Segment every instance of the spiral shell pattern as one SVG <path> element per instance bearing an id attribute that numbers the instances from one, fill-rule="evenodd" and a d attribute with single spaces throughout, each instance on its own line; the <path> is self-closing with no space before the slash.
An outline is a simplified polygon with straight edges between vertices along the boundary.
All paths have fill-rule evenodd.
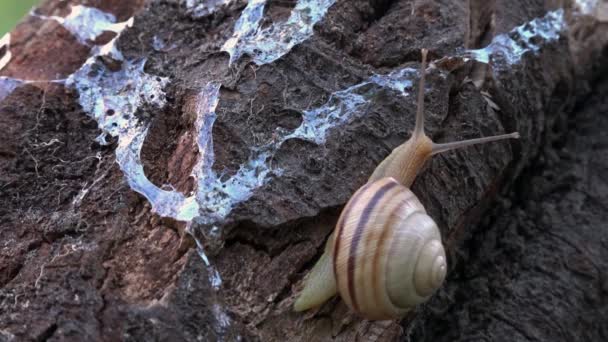
<path id="1" fill-rule="evenodd" d="M 333 267 L 339 293 L 349 307 L 369 319 L 389 319 L 402 316 L 414 306 L 426 300 L 442 284 L 447 270 L 446 259 L 438 228 L 415 195 L 408 189 L 392 178 L 383 178 L 365 185 L 357 192 L 346 205 L 338 222 L 334 245 Z"/>

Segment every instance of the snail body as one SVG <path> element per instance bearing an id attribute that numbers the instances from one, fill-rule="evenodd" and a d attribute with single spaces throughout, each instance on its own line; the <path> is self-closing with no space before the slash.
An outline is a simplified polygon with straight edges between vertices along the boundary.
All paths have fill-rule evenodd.
<path id="1" fill-rule="evenodd" d="M 304 287 L 294 305 L 295 311 L 301 311 L 321 305 L 338 292 L 347 305 L 366 319 L 392 319 L 401 317 L 414 307 L 428 299 L 442 284 L 447 272 L 447 261 L 439 229 L 418 199 L 409 188 L 425 162 L 435 154 L 475 144 L 520 137 L 515 133 L 441 144 L 434 143 L 424 132 L 424 73 L 426 69 L 426 50 L 422 50 L 422 61 L 415 128 L 410 139 L 397 147 L 376 168 L 365 185 L 354 194 L 344 207 L 334 231 L 329 238 L 322 256 L 306 278 Z"/>

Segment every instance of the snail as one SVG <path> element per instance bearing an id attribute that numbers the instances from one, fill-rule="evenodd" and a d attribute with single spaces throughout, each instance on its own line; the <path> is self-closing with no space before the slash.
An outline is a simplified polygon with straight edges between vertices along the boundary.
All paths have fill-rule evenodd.
<path id="1" fill-rule="evenodd" d="M 374 320 L 396 319 L 402 317 L 415 306 L 427 300 L 442 284 L 447 272 L 447 262 L 439 229 L 416 196 L 409 188 L 425 162 L 435 154 L 475 144 L 520 137 L 517 132 L 463 141 L 436 144 L 424 133 L 424 90 L 427 50 L 423 48 L 415 127 L 411 137 L 404 143 L 395 148 L 376 168 L 366 184 L 353 195 L 343 209 L 335 229 L 326 243 L 324 253 L 304 281 L 304 287 L 294 304 L 295 311 L 302 311 L 319 306 L 338 292 L 350 309 L 367 319 Z"/>

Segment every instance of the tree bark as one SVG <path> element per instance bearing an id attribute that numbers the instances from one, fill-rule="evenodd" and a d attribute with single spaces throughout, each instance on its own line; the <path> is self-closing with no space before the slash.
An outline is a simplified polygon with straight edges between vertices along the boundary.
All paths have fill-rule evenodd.
<path id="1" fill-rule="evenodd" d="M 313 34 L 271 63 L 259 64 L 249 55 L 231 62 L 221 47 L 230 38 L 245 7 L 245 1 L 200 1 L 208 7 L 189 7 L 185 1 L 48 1 L 17 25 L 4 52 L 12 55 L 0 73 L 19 85 L 0 90 L 7 95 L 0 103 L 0 188 L 0 340 L 327 341 L 444 341 L 461 340 L 508 341 L 584 341 L 608 339 L 608 185 L 602 172 L 608 168 L 608 70 L 608 25 L 598 10 L 583 15 L 572 1 L 529 1 L 359 0 L 337 1 L 314 27 Z M 345 202 L 365 182 L 377 164 L 410 135 L 416 106 L 414 96 L 402 96 L 397 90 L 366 83 L 365 104 L 350 110 L 357 115 L 328 129 L 323 140 L 285 139 L 268 157 L 269 176 L 210 230 L 206 220 L 181 221 L 156 214 L 147 198 L 134 191 L 116 160 L 121 141 L 110 137 L 108 146 L 95 139 L 102 133 L 79 97 L 84 90 L 59 81 L 77 73 L 102 46 L 117 35 L 108 31 L 85 43 L 53 16 L 66 17 L 77 4 L 97 8 L 123 22 L 134 16 L 133 26 L 120 33 L 116 46 L 125 60 L 91 59 L 109 74 L 143 58 L 150 84 L 167 77 L 163 107 L 142 104 L 135 113 L 138 122 L 149 126 L 141 154 L 145 174 L 157 187 L 168 184 L 185 195 L 197 190 L 191 174 L 205 153 L 198 151 L 196 126 L 201 90 L 211 83 L 221 85 L 212 133 L 214 161 L 212 169 L 222 180 L 234 178 L 257 151 L 302 126 L 305 114 L 335 100 L 338 92 L 406 67 L 419 68 L 420 48 L 427 48 L 434 63 L 427 76 L 426 129 L 433 140 L 448 141 L 519 130 L 521 140 L 456 151 L 433 158 L 422 171 L 412 188 L 442 231 L 450 266 L 447 282 L 427 303 L 418 307 L 402 320 L 371 322 L 354 315 L 338 297 L 312 312 L 294 313 L 291 307 L 306 274 L 320 255 Z M 530 41 L 529 50 L 509 65 L 498 57 L 487 64 L 463 59 L 463 49 L 485 48 L 497 36 L 563 7 L 565 26 L 556 40 Z M 270 1 L 265 8 L 263 28 L 287 20 L 297 1 Z M 132 84 L 125 86 L 118 98 L 129 96 Z M 417 76 L 405 91 L 416 90 Z"/>

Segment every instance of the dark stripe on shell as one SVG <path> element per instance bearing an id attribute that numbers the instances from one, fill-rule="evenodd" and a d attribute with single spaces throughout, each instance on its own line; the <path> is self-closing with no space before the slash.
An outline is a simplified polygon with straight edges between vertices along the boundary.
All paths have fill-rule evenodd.
<path id="1" fill-rule="evenodd" d="M 382 186 L 374 195 L 363 210 L 360 218 L 357 222 L 357 226 L 351 242 L 351 247 L 349 251 L 347 270 L 348 294 L 352 301 L 353 309 L 357 311 L 359 310 L 354 288 L 354 275 L 356 264 L 356 252 L 362 235 L 372 213 L 376 206 L 388 191 L 399 185 L 396 181 L 391 180 L 390 182 Z"/>
<path id="2" fill-rule="evenodd" d="M 333 252 L 334 250 L 333 265 L 333 269 L 336 281 L 336 285 L 338 285 L 339 279 L 337 271 L 337 264 L 336 262 L 338 259 L 340 248 L 341 240 L 345 224 L 345 219 L 350 213 L 352 209 L 357 202 L 359 198 L 364 192 L 372 183 L 368 183 L 358 190 L 355 194 L 349 201 L 343 210 L 342 214 L 337 224 L 337 232 L 335 238 Z"/>
<path id="3" fill-rule="evenodd" d="M 384 249 L 385 242 L 392 237 L 395 228 L 391 228 L 398 224 L 400 217 L 398 214 L 411 196 L 405 196 L 405 199 L 400 199 L 398 203 L 390 212 L 388 216 L 388 221 L 384 225 L 380 236 L 378 240 L 377 247 L 373 256 L 372 273 L 374 279 L 373 284 L 373 291 L 375 299 L 377 303 L 381 302 L 380 294 L 383 289 L 379 288 L 377 279 L 379 272 L 384 272 L 384 269 L 379 269 L 380 265 L 380 260 L 381 253 Z"/>

